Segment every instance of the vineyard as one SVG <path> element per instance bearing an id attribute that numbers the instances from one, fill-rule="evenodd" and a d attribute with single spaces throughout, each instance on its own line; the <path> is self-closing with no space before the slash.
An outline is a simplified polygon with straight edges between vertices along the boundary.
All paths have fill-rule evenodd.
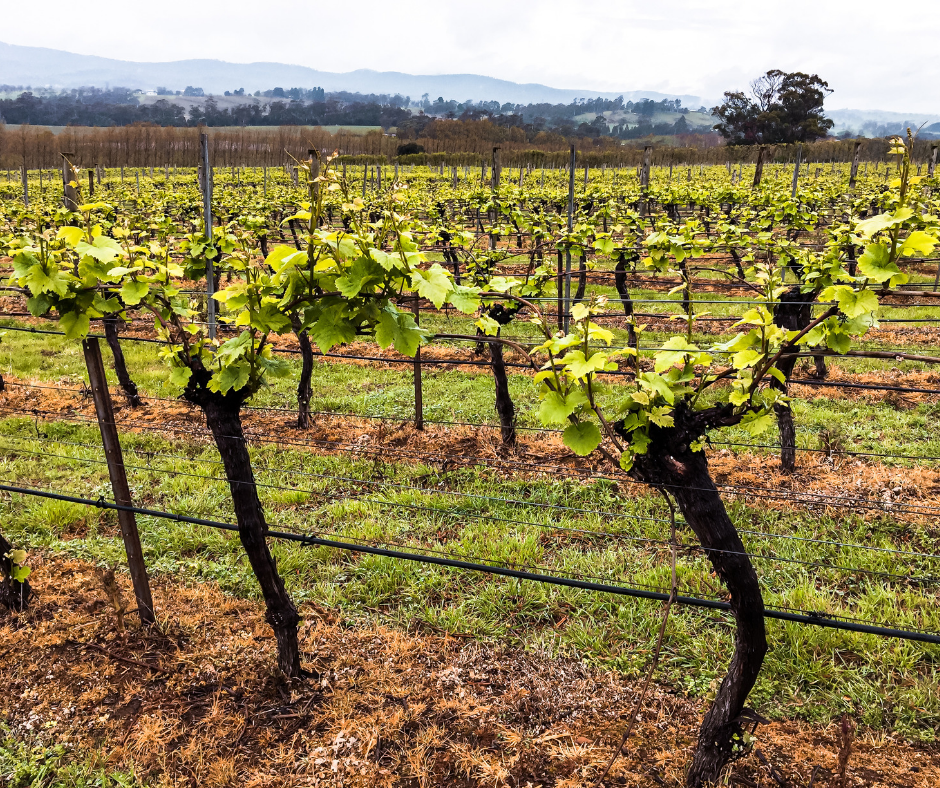
<path id="1" fill-rule="evenodd" d="M 206 136 L 189 166 L 87 167 L 63 157 L 61 169 L 0 175 L 0 463 L 0 594 L 8 695 L 0 702 L 1 733 L 17 739 L 51 730 L 82 753 L 104 748 L 112 784 L 459 785 L 930 786 L 940 777 L 938 665 L 940 654 L 940 436 L 940 184 L 936 151 L 897 137 L 883 158 L 781 163 L 761 153 L 750 163 L 659 165 L 648 147 L 636 164 L 584 166 L 575 150 L 542 164 L 493 158 L 430 167 L 344 159 L 317 148 L 283 166 L 215 166 Z"/>

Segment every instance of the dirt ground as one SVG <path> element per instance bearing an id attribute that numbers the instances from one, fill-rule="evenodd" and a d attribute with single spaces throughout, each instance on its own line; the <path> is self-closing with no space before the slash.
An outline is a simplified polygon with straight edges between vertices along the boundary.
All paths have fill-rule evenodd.
<path id="1" fill-rule="evenodd" d="M 292 686 L 275 674 L 274 641 L 258 604 L 226 596 L 209 583 L 185 584 L 160 577 L 153 582 L 161 633 L 144 632 L 130 612 L 123 633 L 95 567 L 79 561 L 32 555 L 37 598 L 29 612 L 0 618 L 0 716 L 17 736 L 102 750 L 115 766 L 132 762 L 146 781 L 167 786 L 370 786 L 477 786 L 591 786 L 622 735 L 639 686 L 612 673 L 589 669 L 576 661 L 555 659 L 454 637 L 350 625 L 333 612 L 303 605 L 302 659 L 310 677 Z M 680 785 L 704 706 L 654 682 L 630 742 L 605 786 Z M 795 722 L 774 722 L 757 728 L 755 750 L 731 767 L 726 785 L 797 787 L 829 785 L 839 750 L 836 726 L 815 727 Z M 940 783 L 940 747 L 913 746 L 879 734 L 860 732 L 851 751 L 847 787 L 935 788 Z M 128 577 L 117 575 L 124 600 L 133 600 Z"/>

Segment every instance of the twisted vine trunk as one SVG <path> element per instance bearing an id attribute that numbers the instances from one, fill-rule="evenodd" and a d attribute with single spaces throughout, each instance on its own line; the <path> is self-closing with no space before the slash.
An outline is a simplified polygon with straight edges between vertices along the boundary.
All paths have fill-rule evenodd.
<path id="1" fill-rule="evenodd" d="M 807 294 L 801 292 L 800 286 L 794 286 L 781 295 L 779 303 L 775 306 L 774 321 L 775 325 L 790 330 L 800 331 L 810 324 L 812 318 L 811 309 Z M 792 410 L 789 403 L 781 403 L 774 404 L 774 410 L 777 418 L 781 449 L 780 458 L 782 470 L 786 473 L 792 473 L 796 467 L 796 446 L 795 429 Z M 791 376 L 797 360 L 797 355 L 785 355 L 780 358 L 775 366 L 784 375 L 785 383 L 773 377 L 770 384 L 776 389 L 786 394 Z M 796 275 L 801 276 L 803 271 L 799 271 Z"/>
<path id="2" fill-rule="evenodd" d="M 122 348 L 119 341 L 118 332 L 118 318 L 114 316 L 105 316 L 103 320 L 106 341 L 113 355 L 115 371 L 120 385 L 130 406 L 135 407 L 140 406 L 142 402 L 136 385 L 133 381 L 128 372 Z"/>
<path id="3" fill-rule="evenodd" d="M 490 342 L 489 346 L 493 373 L 495 384 L 495 406 L 499 418 L 502 444 L 507 447 L 516 445 L 516 423 L 514 405 L 511 398 L 502 345 L 498 342 Z"/>
<path id="4" fill-rule="evenodd" d="M 301 327 L 300 318 L 295 314 L 291 316 L 292 327 L 300 345 L 302 364 L 297 390 L 298 413 L 297 426 L 301 429 L 307 429 L 310 425 L 310 400 L 312 396 L 312 388 L 311 383 L 314 359 L 313 358 L 312 346 L 307 331 Z"/>
<path id="5" fill-rule="evenodd" d="M 272 628 L 277 642 L 279 668 L 287 677 L 298 678 L 302 676 L 298 638 L 299 614 L 286 590 L 266 541 L 268 528 L 258 493 L 240 417 L 241 398 L 231 395 L 223 396 L 206 390 L 209 373 L 194 372 L 185 393 L 187 399 L 202 408 L 220 454 L 229 484 L 238 528 L 239 538 L 261 589 L 266 608 L 266 619 Z"/>
<path id="6" fill-rule="evenodd" d="M 12 611 L 21 612 L 27 608 L 32 594 L 32 590 L 28 580 L 18 581 L 12 578 L 13 564 L 8 554 L 15 548 L 0 534 L 0 605 Z"/>
<path id="7" fill-rule="evenodd" d="M 584 299 L 587 281 L 587 261 L 586 254 L 582 249 L 579 260 L 578 286 L 573 301 L 578 304 Z"/>
<path id="8" fill-rule="evenodd" d="M 693 412 L 681 405 L 674 411 L 675 427 L 652 429 L 648 453 L 638 457 L 630 475 L 642 481 L 665 488 L 674 498 L 686 522 L 695 534 L 719 577 L 730 593 L 730 604 L 736 623 L 734 652 L 726 675 L 702 723 L 695 752 L 686 779 L 687 788 L 696 788 L 718 781 L 723 768 L 734 756 L 734 745 L 743 730 L 741 720 L 747 698 L 757 679 L 767 650 L 763 600 L 757 575 L 709 473 L 704 452 L 693 452 L 689 447 L 707 428 L 701 412 Z"/>
<path id="9" fill-rule="evenodd" d="M 626 260 L 625 256 L 622 252 L 615 267 L 615 285 L 621 300 L 625 315 L 628 318 L 632 317 L 634 310 L 632 299 L 626 284 Z M 634 349 L 638 349 L 638 342 L 633 323 L 633 321 L 627 322 L 628 338 L 628 346 Z"/>

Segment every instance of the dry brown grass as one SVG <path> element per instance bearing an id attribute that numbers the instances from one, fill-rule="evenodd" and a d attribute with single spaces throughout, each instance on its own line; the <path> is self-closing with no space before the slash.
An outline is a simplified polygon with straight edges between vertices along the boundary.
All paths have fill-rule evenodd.
<path id="1" fill-rule="evenodd" d="M 614 673 L 590 670 L 575 660 L 557 660 L 450 637 L 417 636 L 382 627 L 350 628 L 333 612 L 306 606 L 302 637 L 303 661 L 312 676 L 292 686 L 273 673 L 273 641 L 258 605 L 226 596 L 209 584 L 155 583 L 154 593 L 164 635 L 142 633 L 132 613 L 122 635 L 93 566 L 77 561 L 34 556 L 38 602 L 29 613 L 0 621 L 0 714 L 19 736 L 32 735 L 106 752 L 114 766 L 132 761 L 149 782 L 170 786 L 369 786 L 553 786 L 571 788 L 590 784 L 618 739 L 637 688 Z M 626 755 L 617 762 L 608 786 L 679 785 L 700 718 L 701 705 L 658 687 L 651 694 Z M 854 744 L 848 785 L 935 788 L 940 782 L 940 751 L 862 734 Z M 822 728 L 787 722 L 768 725 L 758 730 L 758 748 L 796 788 L 819 766 L 818 785 L 825 785 L 838 757 L 838 725 Z M 754 753 L 734 765 L 731 777 L 771 786 L 766 768 Z M 126 575 L 117 575 L 125 597 L 132 598 Z"/>

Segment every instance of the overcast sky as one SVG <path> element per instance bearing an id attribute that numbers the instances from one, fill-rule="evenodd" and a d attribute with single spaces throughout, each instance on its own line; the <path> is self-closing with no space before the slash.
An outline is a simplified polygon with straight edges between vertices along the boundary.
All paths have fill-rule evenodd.
<path id="1" fill-rule="evenodd" d="M 87 0 L 79 6 L 63 0 L 44 0 L 40 18 L 60 22 L 39 24 L 36 5 L 12 2 L 4 8 L 3 39 L 9 43 L 48 47 L 127 60 L 164 61 L 203 57 L 239 62 L 268 61 L 297 64 L 328 71 L 347 71 L 362 68 L 423 74 L 474 73 L 521 82 L 536 82 L 556 87 L 604 91 L 648 89 L 718 99 L 724 90 L 745 88 L 751 78 L 771 68 L 818 73 L 835 90 L 826 107 L 940 113 L 940 2 L 933 0 L 879 3 L 868 0 L 646 0 L 582 0 L 564 3 L 557 0 L 479 0 L 473 3 L 420 0 L 356 0 L 348 5 L 287 0 L 170 0 L 140 4 L 119 0 Z"/>

